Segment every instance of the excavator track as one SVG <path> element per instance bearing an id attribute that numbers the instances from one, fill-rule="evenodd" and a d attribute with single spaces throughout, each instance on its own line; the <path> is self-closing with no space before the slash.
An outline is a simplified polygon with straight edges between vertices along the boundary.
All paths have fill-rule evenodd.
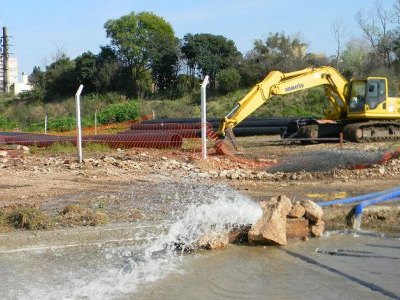
<path id="1" fill-rule="evenodd" d="M 344 127 L 343 131 L 344 135 L 344 139 L 348 141 L 361 143 L 364 142 L 394 141 L 400 140 L 400 123 L 394 122 L 386 122 L 370 121 L 368 122 L 364 122 L 348 124 Z"/>

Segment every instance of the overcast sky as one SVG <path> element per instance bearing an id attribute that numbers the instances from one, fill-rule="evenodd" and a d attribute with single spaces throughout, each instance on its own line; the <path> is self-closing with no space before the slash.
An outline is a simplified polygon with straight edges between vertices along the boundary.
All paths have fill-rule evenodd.
<path id="1" fill-rule="evenodd" d="M 345 24 L 348 38 L 362 36 L 355 22 L 355 14 L 362 9 L 367 12 L 375 6 L 376 0 L 208 0 L 201 1 L 191 0 L 72 0 L 65 1 L 45 0 L 0 0 L 0 27 L 7 26 L 12 44 L 10 52 L 18 58 L 20 72 L 31 73 L 33 66 L 38 65 L 43 67 L 51 62 L 58 49 L 64 51 L 69 57 L 73 58 L 88 50 L 98 54 L 100 45 L 108 44 L 103 25 L 108 19 L 114 19 L 131 12 L 150 11 L 171 23 L 177 36 L 181 38 L 187 33 L 208 33 L 222 35 L 234 41 L 240 51 L 244 53 L 251 49 L 254 39 L 265 38 L 269 32 L 283 32 L 289 35 L 299 34 L 310 46 L 309 50 L 313 52 L 323 52 L 329 55 L 334 53 L 335 41 L 332 32 L 332 24 L 339 21 Z M 392 5 L 392 0 L 382 2 L 388 7 Z"/>

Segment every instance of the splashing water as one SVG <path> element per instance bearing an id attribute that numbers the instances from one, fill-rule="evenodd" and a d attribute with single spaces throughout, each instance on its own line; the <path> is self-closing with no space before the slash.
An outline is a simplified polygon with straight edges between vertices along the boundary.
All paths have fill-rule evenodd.
<path id="1" fill-rule="evenodd" d="M 245 225 L 253 223 L 262 216 L 262 209 L 258 204 L 239 194 L 224 187 L 208 188 L 208 195 L 211 188 L 213 196 L 202 197 L 205 195 L 199 194 L 200 199 L 196 199 L 196 203 L 190 204 L 185 212 L 173 220 L 168 220 L 163 224 L 169 226 L 162 234 L 149 234 L 147 238 L 148 242 L 135 252 L 126 247 L 122 247 L 106 254 L 108 259 L 112 258 L 119 259 L 115 256 L 125 256 L 124 264 L 108 269 L 95 278 L 87 281 L 77 278 L 69 279 L 72 284 L 65 292 L 57 291 L 57 298 L 105 298 L 113 298 L 133 294 L 144 285 L 162 278 L 172 273 L 180 273 L 186 256 L 176 251 L 176 241 L 184 247 L 192 245 L 205 233 L 219 234 L 229 231 L 232 226 Z M 36 293 L 29 295 L 35 297 L 40 296 Z M 53 298 L 47 294 L 47 298 Z"/>

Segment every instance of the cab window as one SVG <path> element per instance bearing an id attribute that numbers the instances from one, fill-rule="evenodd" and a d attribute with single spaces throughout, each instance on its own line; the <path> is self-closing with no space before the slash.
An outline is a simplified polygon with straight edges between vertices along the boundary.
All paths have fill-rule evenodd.
<path id="1" fill-rule="evenodd" d="M 364 110 L 364 108 L 366 97 L 366 88 L 367 82 L 365 81 L 353 81 L 351 85 L 351 91 L 349 105 L 349 111 L 352 112 L 360 112 Z"/>
<path id="2" fill-rule="evenodd" d="M 367 92 L 366 103 L 369 107 L 371 109 L 376 109 L 378 105 L 386 100 L 386 88 L 385 81 L 383 80 L 369 80 L 367 86 Z"/>

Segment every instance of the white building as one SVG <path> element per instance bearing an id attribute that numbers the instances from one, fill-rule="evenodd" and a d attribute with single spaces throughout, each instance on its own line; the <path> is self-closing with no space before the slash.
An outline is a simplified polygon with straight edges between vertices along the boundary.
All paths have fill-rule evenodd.
<path id="1" fill-rule="evenodd" d="M 33 89 L 33 85 L 29 83 L 28 77 L 29 76 L 23 73 L 22 74 L 22 82 L 18 82 L 18 80 L 11 85 L 11 91 L 14 95 L 18 95 L 23 92 L 27 92 L 32 90 Z"/>
<path id="2" fill-rule="evenodd" d="M 31 91 L 34 87 L 29 83 L 28 76 L 22 73 L 22 82 L 19 81 L 18 74 L 18 61 L 16 57 L 8 57 L 7 74 L 7 80 L 8 84 L 6 90 L 16 96 L 23 92 Z M 0 91 L 3 91 L 4 78 L 3 69 L 1 66 L 0 71 Z M 0 56 L 0 66 L 4 65 Z"/>

